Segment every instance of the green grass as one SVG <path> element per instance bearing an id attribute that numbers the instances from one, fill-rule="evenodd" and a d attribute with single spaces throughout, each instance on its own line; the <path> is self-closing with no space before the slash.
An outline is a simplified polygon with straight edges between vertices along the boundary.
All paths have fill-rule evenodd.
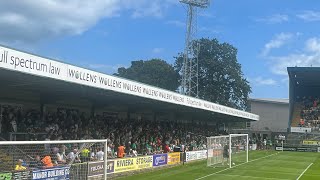
<path id="1" fill-rule="evenodd" d="M 162 179 L 183 180 L 203 178 L 201 180 L 217 179 L 220 180 L 254 180 L 258 179 L 281 180 L 296 180 L 308 166 L 313 163 L 307 171 L 300 178 L 300 180 L 320 180 L 320 153 L 298 152 L 286 152 L 264 151 L 253 151 L 249 153 L 249 163 L 241 164 L 236 164 L 237 166 L 231 169 L 225 168 L 214 168 L 206 166 L 206 161 L 200 161 L 186 164 L 164 169 L 156 169 L 149 172 L 125 177 L 117 178 L 124 180 L 160 180 Z"/>

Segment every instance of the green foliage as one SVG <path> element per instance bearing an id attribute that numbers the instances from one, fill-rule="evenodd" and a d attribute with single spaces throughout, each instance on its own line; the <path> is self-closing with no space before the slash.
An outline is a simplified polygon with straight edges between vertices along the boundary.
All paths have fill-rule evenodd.
<path id="1" fill-rule="evenodd" d="M 248 81 L 244 78 L 242 73 L 241 66 L 238 62 L 237 57 L 237 49 L 231 45 L 227 43 L 221 43 L 216 39 L 205 39 L 203 38 L 197 41 L 200 43 L 199 64 L 199 97 L 202 99 L 217 103 L 228 106 L 244 110 L 247 108 L 247 102 L 248 96 L 251 91 L 251 88 Z M 181 72 L 182 65 L 183 61 L 183 55 L 181 52 L 176 59 L 175 64 L 175 68 L 176 72 Z M 193 47 L 196 47 L 196 42 L 194 42 Z"/>
<path id="2" fill-rule="evenodd" d="M 169 64 L 165 61 L 160 59 L 153 59 L 145 61 L 141 60 L 137 61 L 133 61 L 131 62 L 131 66 L 128 68 L 121 67 L 115 75 L 129 79 L 152 85 L 155 86 L 173 91 L 177 90 L 179 83 L 178 84 L 179 75 L 174 69 L 172 65 Z"/>

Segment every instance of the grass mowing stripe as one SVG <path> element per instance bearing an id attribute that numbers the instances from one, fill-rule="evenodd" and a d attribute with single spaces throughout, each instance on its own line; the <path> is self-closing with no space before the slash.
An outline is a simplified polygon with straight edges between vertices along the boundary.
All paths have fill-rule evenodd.
<path id="1" fill-rule="evenodd" d="M 216 172 L 202 177 L 195 179 L 196 180 L 204 179 L 204 178 L 217 174 L 228 170 L 232 168 L 234 168 L 241 165 L 245 164 L 247 163 L 242 163 L 242 164 L 237 165 L 233 167 L 221 170 Z M 252 162 L 262 159 L 273 156 L 274 155 L 276 155 L 280 153 L 278 152 L 276 153 L 272 153 L 274 154 L 269 155 L 259 158 L 249 161 L 248 163 L 251 162 Z"/>
<path id="2" fill-rule="evenodd" d="M 217 175 L 222 176 L 237 177 L 249 178 L 253 178 L 256 179 L 261 177 L 250 176 L 246 175 L 238 175 L 224 174 L 219 174 Z M 278 180 L 291 180 L 289 179 L 275 178 L 271 178 L 265 177 L 263 179 Z"/>
<path id="3" fill-rule="evenodd" d="M 302 177 L 305 172 L 314 164 L 312 162 L 300 175 L 297 179 L 298 180 Z"/>
<path id="4" fill-rule="evenodd" d="M 258 170 L 246 169 L 244 169 L 242 170 L 251 173 L 249 172 L 261 173 L 259 174 L 264 173 L 277 174 L 292 175 L 292 172 L 286 172 L 271 170 L 273 171 Z"/>

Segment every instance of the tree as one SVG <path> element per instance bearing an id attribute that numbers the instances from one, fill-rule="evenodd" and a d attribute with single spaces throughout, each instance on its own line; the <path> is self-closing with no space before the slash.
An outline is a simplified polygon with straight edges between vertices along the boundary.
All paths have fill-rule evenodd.
<path id="1" fill-rule="evenodd" d="M 241 64 L 238 63 L 237 58 L 237 49 L 233 46 L 227 43 L 221 43 L 216 39 L 207 39 L 203 38 L 193 42 L 193 48 L 197 48 L 196 43 L 200 43 L 200 50 L 198 58 L 199 60 L 198 66 L 199 68 L 199 98 L 224 105 L 244 110 L 247 108 L 247 101 L 249 93 L 251 93 L 251 88 L 248 81 L 244 77 L 241 68 Z M 181 53 L 176 57 L 175 64 L 175 68 L 176 72 L 181 72 L 183 60 L 183 54 Z"/>
<path id="2" fill-rule="evenodd" d="M 127 68 L 122 67 L 118 69 L 118 73 L 115 74 L 115 75 L 129 79 L 130 79 L 155 86 L 169 90 L 173 91 L 177 90 L 177 89 L 179 85 L 178 78 L 179 80 L 179 73 L 178 73 L 174 70 L 173 66 L 169 64 L 165 61 L 160 59 L 152 59 L 145 61 L 141 60 L 137 61 L 132 61 L 131 63 L 131 67 Z"/>

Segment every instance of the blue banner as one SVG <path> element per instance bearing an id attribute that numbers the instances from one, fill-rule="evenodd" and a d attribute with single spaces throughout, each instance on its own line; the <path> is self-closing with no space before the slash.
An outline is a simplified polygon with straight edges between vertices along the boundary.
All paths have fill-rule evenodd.
<path id="1" fill-rule="evenodd" d="M 167 161 L 168 157 L 167 156 L 169 155 L 165 154 L 155 154 L 157 155 L 153 155 L 153 167 L 167 165 Z"/>
<path id="2" fill-rule="evenodd" d="M 48 169 L 36 170 L 32 172 L 32 179 L 35 180 L 48 180 L 46 179 L 55 180 L 69 180 L 69 173 L 70 167 L 60 167 L 58 168 L 52 168 Z"/>

